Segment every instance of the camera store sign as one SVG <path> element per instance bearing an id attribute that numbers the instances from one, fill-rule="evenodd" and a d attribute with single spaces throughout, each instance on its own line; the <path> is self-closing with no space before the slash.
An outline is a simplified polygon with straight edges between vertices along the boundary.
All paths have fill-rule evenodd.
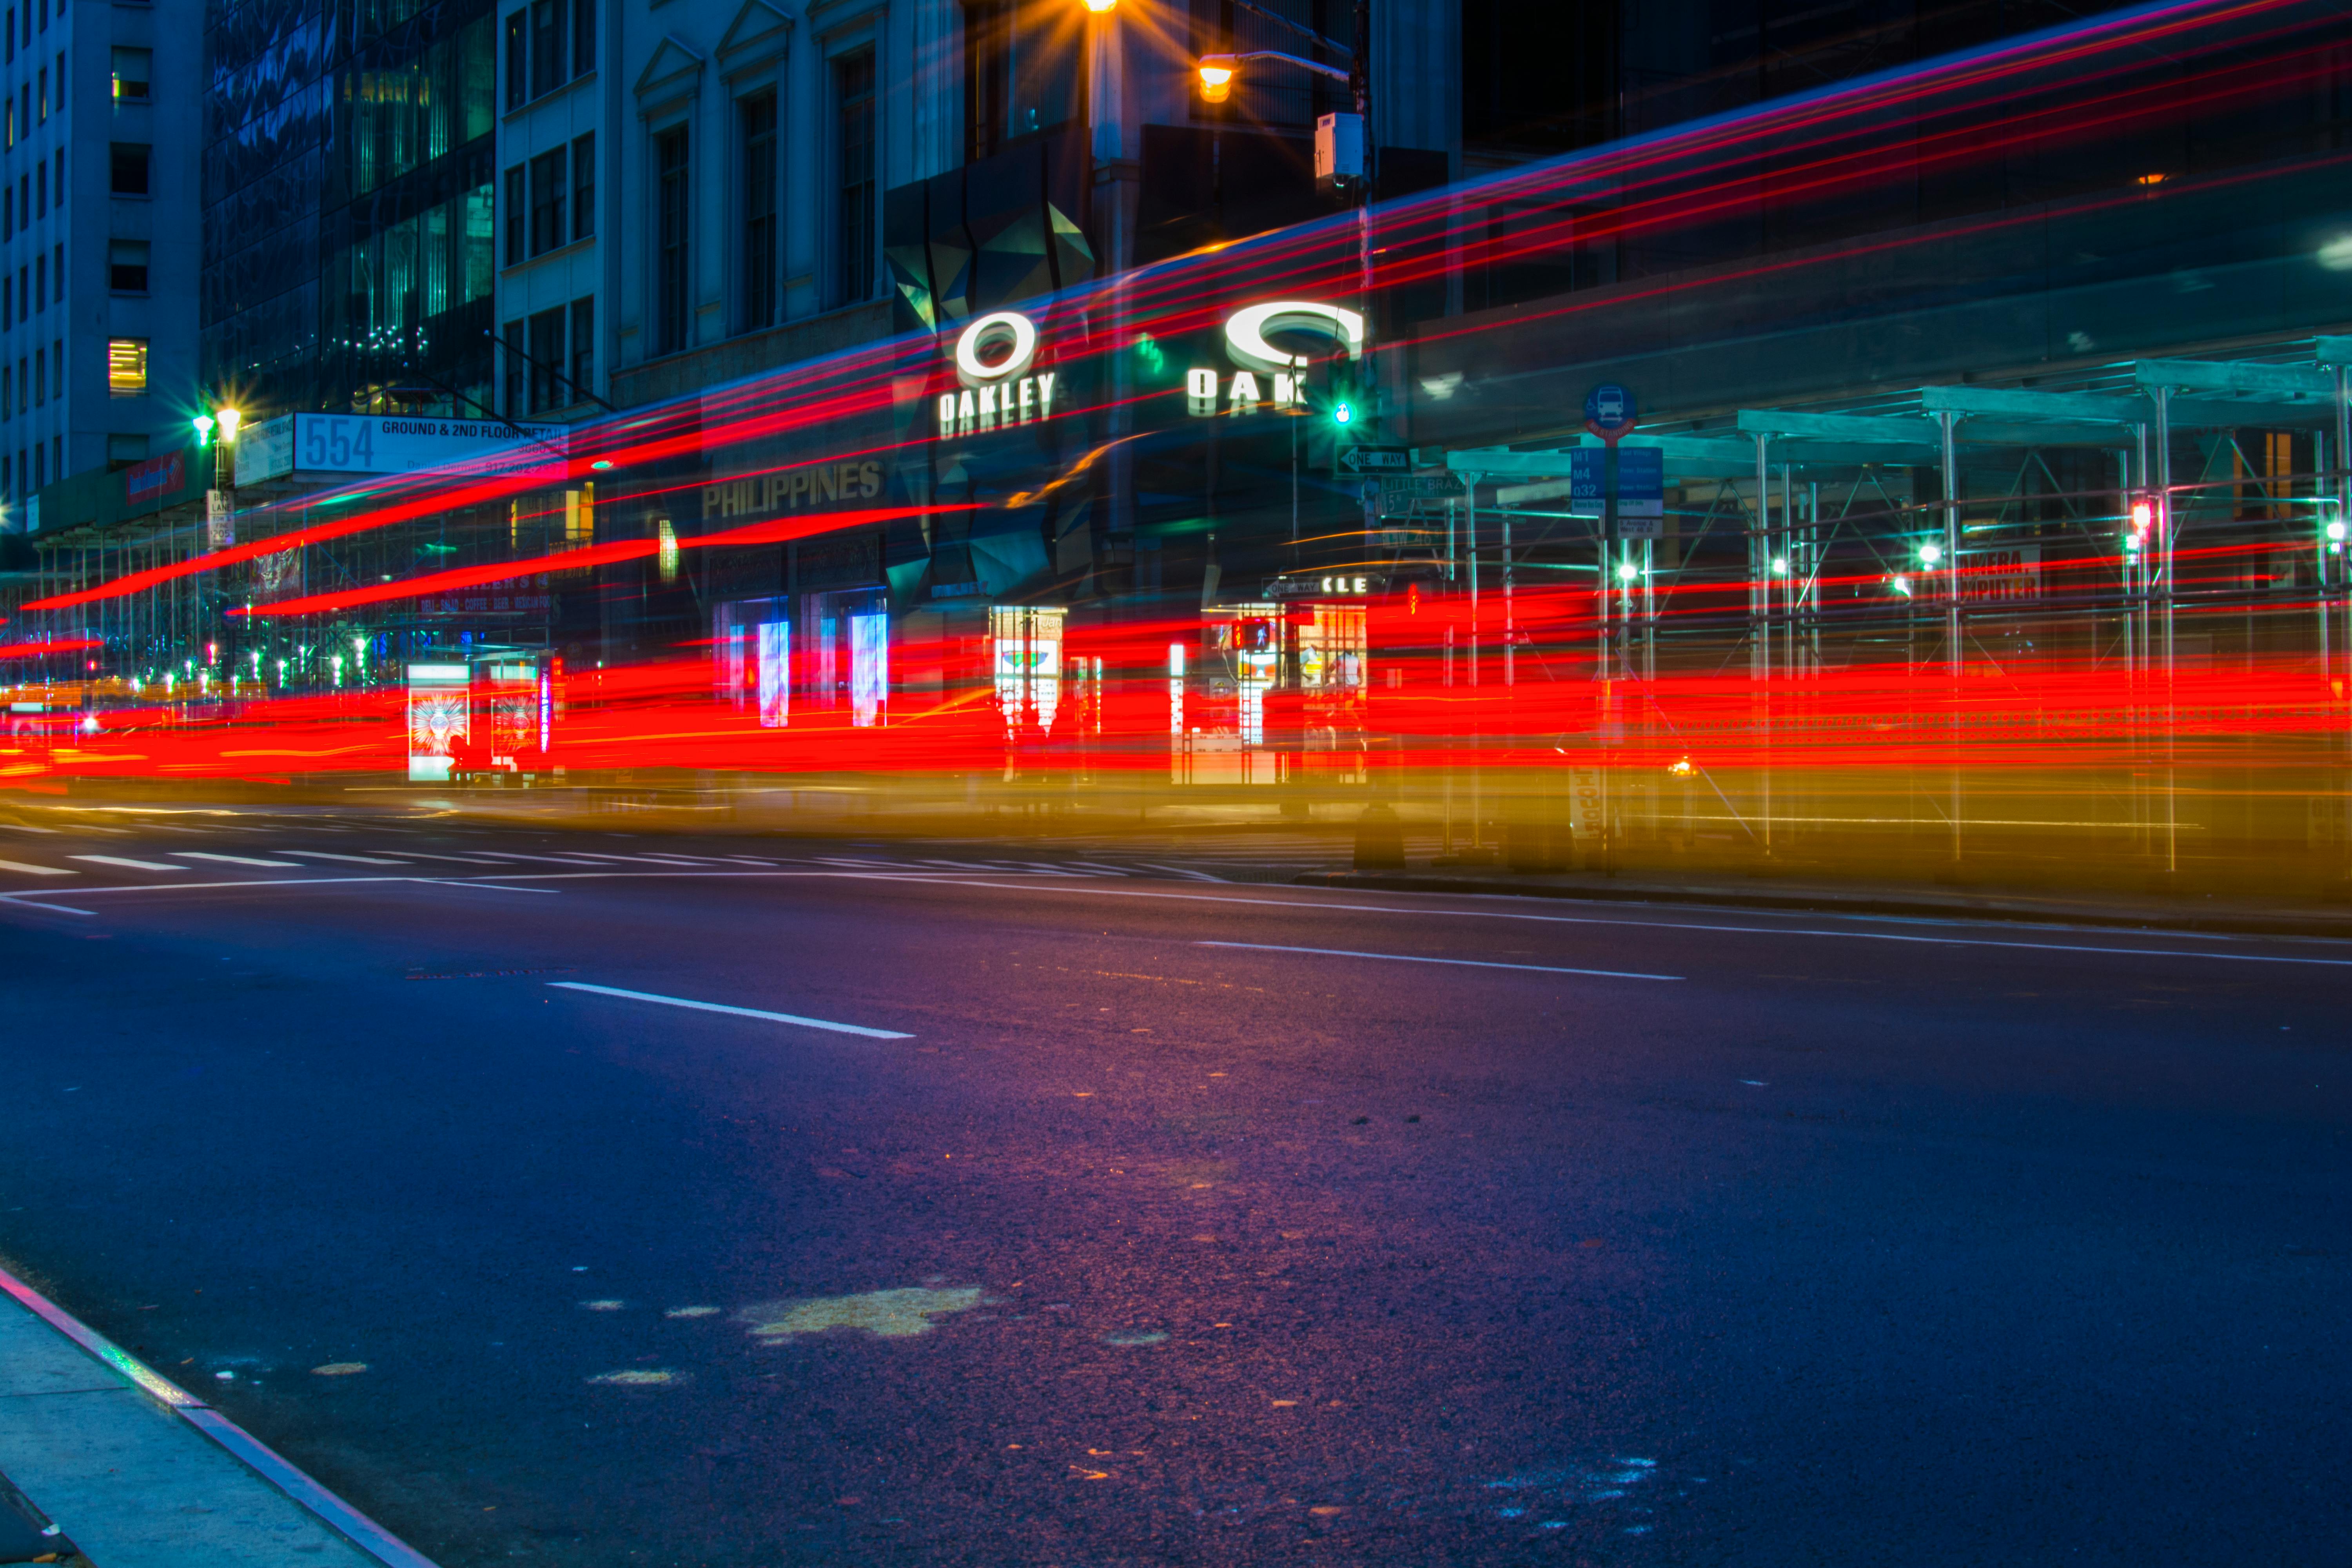
<path id="1" fill-rule="evenodd" d="M 1231 313 L 1223 326 L 1227 354 L 1237 369 L 1228 372 L 1196 367 L 1186 374 L 1187 409 L 1193 416 L 1253 414 L 1263 408 L 1303 407 L 1309 357 L 1272 342 L 1269 334 L 1304 332 L 1329 339 L 1352 361 L 1361 360 L 1366 342 L 1364 316 L 1355 310 L 1314 301 L 1285 300 L 1249 305 Z M 960 390 L 940 393 L 935 405 L 939 436 L 964 436 L 1047 419 L 1054 414 L 1057 374 L 1049 371 L 1032 374 L 1040 344 L 1039 329 L 1027 316 L 1008 310 L 975 319 L 960 333 L 951 351 Z"/>
<path id="2" fill-rule="evenodd" d="M 1303 408 L 1309 357 L 1272 342 L 1268 334 L 1303 332 L 1330 339 L 1352 361 L 1360 361 L 1365 348 L 1365 321 L 1361 313 L 1320 302 L 1290 300 L 1255 304 L 1234 311 L 1224 323 L 1223 333 L 1228 358 L 1239 368 L 1229 373 L 1196 367 L 1187 372 L 1187 411 L 1195 417 L 1255 414 L 1262 407 Z"/>

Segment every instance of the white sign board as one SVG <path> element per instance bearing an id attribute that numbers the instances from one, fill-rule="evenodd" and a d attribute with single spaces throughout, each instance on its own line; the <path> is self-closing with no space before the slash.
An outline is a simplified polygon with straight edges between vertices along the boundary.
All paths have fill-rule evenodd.
<path id="1" fill-rule="evenodd" d="M 402 474 L 461 463 L 478 474 L 521 473 L 550 479 L 563 478 L 570 426 L 553 423 L 515 424 L 495 419 L 453 419 L 407 416 L 291 414 L 247 428 L 237 440 L 236 483 L 246 485 L 295 472 L 367 474 Z"/>

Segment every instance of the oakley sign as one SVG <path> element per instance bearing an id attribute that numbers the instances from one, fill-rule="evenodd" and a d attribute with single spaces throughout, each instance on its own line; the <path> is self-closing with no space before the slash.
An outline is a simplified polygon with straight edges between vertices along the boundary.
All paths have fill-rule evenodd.
<path id="1" fill-rule="evenodd" d="M 1193 416 L 1237 416 L 1256 413 L 1262 405 L 1281 408 L 1303 407 L 1308 357 L 1270 342 L 1269 333 L 1306 332 L 1331 339 L 1351 361 L 1361 360 L 1366 342 L 1365 321 L 1361 313 L 1321 302 L 1290 300 L 1255 304 L 1233 312 L 1224 324 L 1227 356 L 1241 368 L 1224 376 L 1213 369 L 1195 368 L 1187 372 L 1187 408 Z"/>
<path id="2" fill-rule="evenodd" d="M 1030 375 L 1039 345 L 1038 329 L 1030 319 L 1014 311 L 999 311 L 974 320 L 961 332 L 953 347 L 953 359 L 961 392 L 940 394 L 936 404 L 940 436 L 967 435 L 1051 417 L 1057 375 L 1053 371 Z"/>
<path id="3" fill-rule="evenodd" d="M 1202 367 L 1187 371 L 1187 411 L 1194 416 L 1252 414 L 1263 408 L 1303 408 L 1310 356 L 1272 341 L 1275 335 L 1305 333 L 1328 339 L 1351 361 L 1360 361 L 1366 349 L 1366 321 L 1360 312 L 1318 301 L 1281 300 L 1249 305 L 1233 312 L 1223 325 L 1227 356 L 1238 368 L 1227 374 Z M 939 394 L 936 404 L 939 436 L 965 436 L 1049 418 L 1055 412 L 1056 372 L 1032 373 L 1042 341 L 1034 321 L 1020 313 L 1004 310 L 973 320 L 953 343 L 952 359 L 961 390 Z"/>

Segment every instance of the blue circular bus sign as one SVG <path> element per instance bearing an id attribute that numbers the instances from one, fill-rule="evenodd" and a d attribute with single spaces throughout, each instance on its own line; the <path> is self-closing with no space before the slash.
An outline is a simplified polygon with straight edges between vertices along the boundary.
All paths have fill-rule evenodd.
<path id="1" fill-rule="evenodd" d="M 1631 390 L 1618 384 L 1602 384 L 1591 390 L 1585 401 L 1584 413 L 1587 427 L 1605 439 L 1612 441 L 1631 429 L 1637 419 L 1635 399 Z"/>

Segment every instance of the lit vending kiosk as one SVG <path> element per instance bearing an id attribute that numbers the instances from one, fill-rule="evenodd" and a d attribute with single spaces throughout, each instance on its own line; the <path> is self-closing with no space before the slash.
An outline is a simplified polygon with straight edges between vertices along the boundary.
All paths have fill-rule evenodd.
<path id="1" fill-rule="evenodd" d="M 1279 752 L 1269 744 L 1268 699 L 1282 680 L 1285 646 L 1284 610 L 1277 603 L 1254 602 L 1209 607 L 1204 613 L 1200 656 L 1191 674 L 1177 775 L 1181 782 L 1201 784 L 1258 784 L 1277 783 L 1282 772 Z M 1171 672 L 1179 661 L 1171 656 Z"/>
<path id="2" fill-rule="evenodd" d="M 1273 585 L 1286 607 L 1287 679 L 1293 700 L 1285 706 L 1283 742 L 1294 766 L 1301 773 L 1337 783 L 1365 782 L 1367 744 L 1366 692 L 1370 678 L 1369 598 L 1381 580 L 1363 574 L 1333 574 L 1279 580 Z"/>
<path id="3" fill-rule="evenodd" d="M 1361 782 L 1366 775 L 1365 692 L 1370 678 L 1368 603 L 1386 588 L 1386 578 L 1353 573 L 1277 578 L 1269 583 L 1266 600 L 1213 607 L 1205 612 L 1198 658 L 1188 658 L 1179 644 L 1171 647 L 1169 672 L 1173 775 L 1180 783 L 1268 784 L 1312 775 L 1336 782 Z"/>

